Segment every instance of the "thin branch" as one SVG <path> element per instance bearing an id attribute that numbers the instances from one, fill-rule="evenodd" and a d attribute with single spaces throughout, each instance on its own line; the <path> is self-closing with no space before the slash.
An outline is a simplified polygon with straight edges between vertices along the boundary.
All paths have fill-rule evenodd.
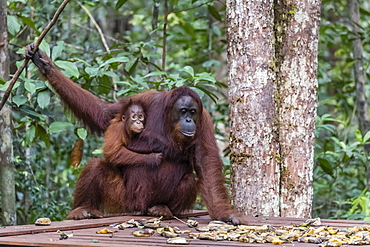
<path id="1" fill-rule="evenodd" d="M 34 53 L 38 48 L 39 46 L 46 35 L 50 30 L 54 24 L 55 24 L 63 10 L 70 0 L 64 0 L 56 12 L 54 16 L 50 22 L 47 26 L 43 31 L 40 36 L 35 43 L 33 51 Z M 4 94 L 4 95 L 0 104 L 0 111 L 9 97 L 9 96 L 14 85 L 20 75 L 27 66 L 30 59 L 29 57 L 26 57 L 22 64 L 15 73 L 7 89 Z"/>
<path id="2" fill-rule="evenodd" d="M 97 32 L 91 28 L 88 27 L 80 24 L 72 20 L 71 23 L 72 24 L 77 26 L 90 32 L 95 33 Z M 110 40 L 117 43 L 124 43 L 124 41 L 116 39 L 116 38 L 109 36 L 110 35 L 103 34 L 106 39 L 109 40 Z"/>
<path id="3" fill-rule="evenodd" d="M 97 23 L 95 19 L 90 12 L 81 2 L 77 1 L 77 2 L 80 6 L 87 14 L 98 31 L 104 46 L 108 53 L 110 50 L 108 46 L 104 35 L 100 27 Z"/>
<path id="4" fill-rule="evenodd" d="M 206 5 L 213 2 L 217 2 L 217 1 L 222 3 L 221 1 L 217 0 L 210 0 L 208 1 L 195 6 L 185 9 L 178 10 L 174 10 L 173 13 L 177 13 L 191 10 L 198 8 L 204 5 Z"/>
<path id="5" fill-rule="evenodd" d="M 159 0 L 153 0 L 153 9 L 152 26 L 152 31 L 150 37 L 152 42 L 158 39 L 158 32 L 154 31 L 158 29 L 159 12 L 159 8 L 160 4 Z M 149 73 L 153 72 L 156 70 L 156 66 L 152 65 L 155 63 L 156 59 L 153 57 L 149 57 L 149 65 L 147 66 L 149 71 Z M 161 76 L 152 76 L 148 78 L 149 81 L 154 82 L 156 79 L 157 78 L 161 79 L 163 77 Z M 158 47 L 157 46 L 153 46 L 150 48 L 150 52 L 154 54 L 155 53 L 157 53 L 158 49 Z"/>
<path id="6" fill-rule="evenodd" d="M 168 0 L 164 0 L 164 19 L 163 36 L 163 41 L 162 64 L 162 71 L 165 71 L 166 63 L 166 42 L 167 34 L 168 16 L 169 13 L 168 8 Z"/>
<path id="7" fill-rule="evenodd" d="M 81 2 L 77 1 L 77 2 L 81 7 L 87 14 L 96 28 L 99 33 L 100 36 L 104 46 L 107 52 L 110 53 L 110 49 L 106 41 L 105 36 L 100 27 L 91 13 Z M 114 78 L 112 78 L 113 82 L 113 89 L 114 87 L 113 96 L 114 100 L 117 100 L 117 96 L 116 93 L 117 89 L 117 85 L 114 80 Z"/>
<path id="8" fill-rule="evenodd" d="M 159 2 L 155 1 L 152 2 L 154 2 L 153 11 L 152 27 L 152 31 L 156 29 L 157 29 L 158 25 L 159 11 L 159 4 L 160 6 Z"/>

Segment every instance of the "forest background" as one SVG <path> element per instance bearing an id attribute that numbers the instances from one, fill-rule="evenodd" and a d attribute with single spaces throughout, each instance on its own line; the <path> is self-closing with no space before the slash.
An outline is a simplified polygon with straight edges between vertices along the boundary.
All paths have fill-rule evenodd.
<path id="1" fill-rule="evenodd" d="M 57 24 L 50 32 L 41 46 L 64 72 L 82 87 L 108 101 L 113 101 L 123 96 L 149 89 L 171 89 L 177 86 L 190 86 L 200 94 L 205 106 L 212 114 L 226 169 L 225 173 L 229 176 L 228 145 L 228 125 L 229 121 L 226 83 L 227 79 L 225 21 L 225 5 L 224 1 L 204 0 L 168 0 L 168 9 L 164 8 L 163 1 L 126 1 L 91 0 L 87 1 L 72 1 L 62 14 Z M 347 0 L 323 0 L 321 8 L 321 24 L 319 42 L 318 102 L 315 152 L 313 217 L 348 219 L 370 219 L 370 193 L 367 188 L 369 156 L 363 149 L 367 139 L 362 137 L 356 117 L 356 98 L 353 50 L 352 41 L 355 35 L 352 31 Z M 59 98 L 44 81 L 40 80 L 36 68 L 31 64 L 14 87 L 11 100 L 14 125 L 13 134 L 17 213 L 17 224 L 32 223 L 36 218 L 47 216 L 54 220 L 64 220 L 70 209 L 74 186 L 81 169 L 89 158 L 100 157 L 102 138 L 92 135 L 67 112 L 63 108 Z M 59 1 L 9 0 L 8 5 L 8 23 L 11 75 L 24 54 L 24 47 L 37 38 L 59 6 Z M 360 26 L 367 83 L 370 78 L 369 67 L 370 57 L 370 3 L 359 0 L 361 21 Z M 75 145 L 83 144 L 83 157 L 76 169 L 71 162 L 71 152 Z M 0 79 L 0 90 L 5 91 L 7 87 L 6 81 Z M 203 208 L 200 200 L 197 209 Z M 167 54 L 162 54 L 164 46 Z"/>

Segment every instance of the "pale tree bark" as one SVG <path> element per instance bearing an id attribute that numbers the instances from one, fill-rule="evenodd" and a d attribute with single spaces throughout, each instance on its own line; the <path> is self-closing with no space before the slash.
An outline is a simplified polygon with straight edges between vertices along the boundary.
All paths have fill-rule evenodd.
<path id="1" fill-rule="evenodd" d="M 271 66 L 274 62 L 273 23 L 273 1 L 259 1 L 227 0 L 228 38 L 228 66 L 230 117 L 231 121 L 230 146 L 231 150 L 230 159 L 232 172 L 231 183 L 232 200 L 237 209 L 250 215 L 279 215 L 279 188 L 278 145 L 276 136 L 275 123 L 276 117 L 274 95 L 274 85 L 275 75 Z"/>
<path id="2" fill-rule="evenodd" d="M 231 186 L 233 202 L 239 210 L 249 215 L 263 215 L 289 217 L 310 217 L 312 202 L 312 181 L 314 134 L 314 126 L 316 114 L 317 60 L 317 50 L 320 10 L 320 0 L 305 0 L 279 1 L 275 0 L 257 1 L 227 0 L 228 48 L 229 92 L 231 127 L 231 157 L 232 177 Z"/>
<path id="3" fill-rule="evenodd" d="M 276 96 L 278 116 L 278 126 L 281 162 L 280 173 L 281 178 L 280 185 L 280 217 L 310 217 L 311 211 L 313 190 L 312 185 L 312 178 L 314 159 L 314 137 L 316 113 L 317 92 L 317 69 L 318 39 L 320 15 L 320 0 L 294 0 L 292 1 L 278 1 L 275 7 L 275 36 L 281 38 L 276 46 L 276 65 L 278 69 L 276 81 Z"/>
<path id="4" fill-rule="evenodd" d="M 5 104 L 0 113 L 0 173 L 1 195 L 1 201 L 3 225 L 15 225 L 16 223 L 15 189 L 13 157 L 12 138 L 12 125 L 11 108 Z M 0 1 L 0 77 L 7 81 L 9 78 L 8 46 L 7 25 L 7 5 L 6 1 Z M 2 97 L 4 93 L 0 92 L 0 97 Z"/>
<path id="5" fill-rule="evenodd" d="M 368 112 L 368 107 L 366 94 L 365 89 L 366 76 L 365 75 L 363 53 L 363 46 L 361 38 L 360 18 L 359 7 L 357 0 L 348 0 L 349 8 L 349 14 L 352 25 L 352 29 L 354 36 L 352 42 L 353 47 L 354 69 L 354 74 L 356 89 L 356 98 L 357 116 L 359 124 L 360 130 L 363 136 L 370 130 L 370 126 Z M 370 166 L 368 166 L 367 177 L 367 187 L 370 188 Z M 367 153 L 370 153 L 370 146 L 368 143 L 364 148 Z"/>

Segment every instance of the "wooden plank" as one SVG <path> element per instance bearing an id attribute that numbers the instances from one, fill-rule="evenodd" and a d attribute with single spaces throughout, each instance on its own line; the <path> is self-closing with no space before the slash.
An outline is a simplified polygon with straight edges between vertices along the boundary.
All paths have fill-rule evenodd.
<path id="1" fill-rule="evenodd" d="M 111 224 L 123 222 L 132 219 L 138 220 L 144 218 L 151 218 L 142 216 L 120 216 L 107 218 L 75 221 L 71 220 L 57 222 L 53 222 L 51 226 L 36 226 L 32 225 L 20 226 L 12 226 L 0 228 L 0 246 L 40 246 L 44 247 L 55 246 L 71 246 L 75 247 L 80 246 L 122 246 L 126 247 L 141 246 L 179 246 L 166 244 L 165 238 L 156 233 L 152 236 L 147 238 L 140 238 L 132 236 L 132 231 L 137 229 L 117 230 L 108 226 Z M 276 227 L 302 224 L 307 219 L 268 217 L 248 217 L 249 225 L 271 225 Z M 223 246 L 227 247 L 248 246 L 274 246 L 271 244 L 255 244 L 243 243 L 236 241 L 214 241 L 191 239 L 190 246 Z M 322 219 L 322 225 L 344 228 L 362 225 L 370 225 L 370 221 L 353 221 Z M 210 220 L 209 216 L 204 216 L 205 212 L 200 212 L 197 217 L 191 217 L 199 222 L 200 226 L 204 226 L 208 224 Z M 190 229 L 178 220 L 167 220 L 162 222 L 163 225 L 178 226 L 181 230 Z M 292 244 L 283 244 L 282 246 L 308 247 L 318 246 L 315 244 L 301 243 L 295 242 Z M 95 232 L 105 227 L 117 231 L 113 234 L 97 234 Z M 73 237 L 63 240 L 59 240 L 60 234 L 56 230 L 60 230 L 68 234 L 73 233 Z M 92 243 L 93 238 L 99 240 L 99 243 Z M 187 234 L 183 236 L 190 240 Z"/>
<path id="2" fill-rule="evenodd" d="M 94 219 L 90 219 L 75 221 L 70 221 L 72 220 L 54 222 L 49 226 L 24 225 L 22 226 L 9 226 L 0 228 L 0 236 L 20 235 L 25 234 L 34 234 L 47 232 L 51 232 L 59 230 L 65 231 L 66 230 L 71 230 L 87 228 L 105 226 L 115 223 L 119 220 L 122 220 L 122 223 L 126 218 L 116 217 L 112 218 Z"/>
<path id="3" fill-rule="evenodd" d="M 179 246 L 166 244 L 166 238 L 156 235 L 146 238 L 139 238 L 131 235 L 132 230 L 128 230 L 128 229 L 114 233 L 113 237 L 109 234 L 94 234 L 101 228 L 91 228 L 89 229 L 84 229 L 73 231 L 73 237 L 65 240 L 59 240 L 59 234 L 55 233 L 42 233 L 33 235 L 21 236 L 16 236 L 0 237 L 0 245 L 13 245 L 15 244 L 19 246 L 41 246 L 45 247 L 54 246 L 102 246 L 100 247 L 111 246 L 113 247 L 118 246 L 128 247 L 139 246 Z M 248 244 L 235 241 L 215 241 L 199 240 L 193 239 L 188 246 L 190 247 L 195 246 L 223 246 L 227 247 L 248 246 L 261 246 L 261 244 Z M 89 242 L 93 239 L 97 239 L 100 243 L 95 243 Z M 271 244 L 263 244 L 263 246 L 274 246 Z M 283 246 L 294 246 L 291 244 L 287 244 Z M 298 247 L 303 247 L 303 245 L 294 245 Z M 67 232 L 69 235 L 71 232 Z"/>
<path id="4" fill-rule="evenodd" d="M 49 226 L 24 225 L 18 226 L 9 226 L 0 228 L 0 236 L 6 236 L 26 234 L 34 234 L 46 232 L 51 232 L 59 230 L 63 231 L 80 229 L 96 227 L 107 226 L 114 223 L 121 223 L 128 220 L 133 219 L 138 220 L 144 218 L 148 218 L 148 216 L 120 216 L 116 217 L 110 217 L 98 219 L 73 220 L 58 221 L 54 222 Z M 208 211 L 197 211 L 181 216 L 183 218 L 208 215 Z"/>
<path id="5" fill-rule="evenodd" d="M 53 225 L 44 227 L 30 225 L 26 226 L 22 226 L 6 227 L 7 232 L 0 233 L 9 237 L 0 237 L 0 245 L 36 246 L 53 246 L 57 245 L 66 246 L 139 246 L 173 246 L 166 244 L 165 238 L 158 235 L 147 238 L 139 238 L 132 235 L 133 229 L 119 230 L 112 235 L 114 236 L 95 234 L 98 230 L 113 223 L 119 223 L 133 218 L 137 220 L 145 217 L 139 216 L 123 216 L 110 218 L 89 220 L 53 222 Z M 244 243 L 233 241 L 221 241 L 217 242 L 202 240 L 191 240 L 190 246 L 256 246 L 255 244 L 247 245 Z M 170 221 L 163 221 L 163 224 L 167 224 L 173 227 L 176 226 L 182 229 L 190 229 L 182 223 L 176 220 Z M 59 240 L 60 234 L 55 232 L 59 229 L 68 234 L 73 233 L 73 237 L 66 240 Z M 208 224 L 210 220 L 209 216 L 192 217 L 198 220 L 199 224 L 204 226 Z M 97 239 L 100 243 L 91 243 L 91 239 Z M 204 213 L 199 214 L 204 216 Z M 30 232 L 34 234 L 27 234 Z M 28 235 L 19 235 L 21 234 L 26 234 Z"/>

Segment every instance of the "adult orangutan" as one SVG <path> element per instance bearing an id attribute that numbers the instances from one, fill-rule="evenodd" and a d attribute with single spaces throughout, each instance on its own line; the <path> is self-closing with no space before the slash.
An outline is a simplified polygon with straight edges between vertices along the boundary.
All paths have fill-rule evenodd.
<path id="1" fill-rule="evenodd" d="M 166 92 L 148 91 L 143 93 L 130 96 L 130 99 L 139 102 L 146 111 L 147 117 L 146 126 L 138 138 L 130 141 L 128 148 L 135 152 L 151 147 L 153 152 L 163 154 L 162 162 L 158 165 L 154 163 L 148 164 L 129 165 L 121 164 L 123 176 L 120 176 L 120 171 L 110 163 L 95 159 L 88 163 L 84 168 L 76 185 L 73 210 L 68 216 L 73 219 L 99 217 L 106 213 L 138 212 L 149 215 L 171 217 L 185 212 L 193 207 L 199 189 L 212 219 L 229 221 L 235 224 L 246 223 L 245 217 L 238 213 L 229 202 L 227 191 L 224 185 L 223 164 L 220 158 L 214 134 L 212 119 L 207 111 L 203 107 L 199 96 L 189 88 L 182 87 Z M 29 46 L 25 55 L 29 56 L 72 112 L 88 126 L 95 133 L 104 133 L 114 117 L 126 100 L 114 103 L 104 102 L 87 91 L 79 87 L 61 73 L 53 64 L 50 58 L 38 49 L 34 54 Z"/>

